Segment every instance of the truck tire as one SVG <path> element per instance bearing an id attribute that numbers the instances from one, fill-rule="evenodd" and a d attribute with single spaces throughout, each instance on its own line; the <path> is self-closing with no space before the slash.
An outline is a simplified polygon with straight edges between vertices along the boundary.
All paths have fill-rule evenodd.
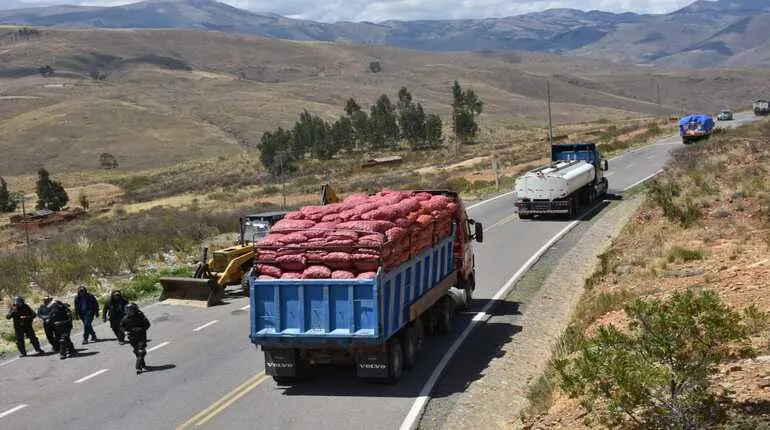
<path id="1" fill-rule="evenodd" d="M 402 340 L 403 360 L 403 367 L 406 369 L 413 369 L 417 362 L 418 352 L 418 345 L 419 340 L 415 333 L 409 328 L 404 335 Z"/>
<path id="2" fill-rule="evenodd" d="M 462 285 L 464 293 L 464 299 L 460 307 L 461 310 L 465 311 L 470 309 L 472 304 L 473 296 L 473 292 L 475 289 L 475 270 L 469 275 L 468 279 L 462 281 Z"/>
<path id="3" fill-rule="evenodd" d="M 444 297 L 437 305 L 436 309 L 437 315 L 437 320 L 436 329 L 439 334 L 447 334 L 452 330 L 454 317 L 454 307 L 453 300 L 449 297 Z"/>
<path id="4" fill-rule="evenodd" d="M 252 268 L 245 272 L 241 280 L 241 285 L 243 292 L 246 297 L 249 297 L 250 295 L 249 279 L 251 276 L 253 269 L 254 268 Z"/>
<path id="5" fill-rule="evenodd" d="M 530 214 L 526 214 L 518 213 L 518 218 L 521 219 L 532 219 L 532 215 Z"/>
<path id="6" fill-rule="evenodd" d="M 393 383 L 398 382 L 403 374 L 404 367 L 403 354 L 401 343 L 398 338 L 393 338 L 388 343 L 388 372 L 387 383 Z"/>

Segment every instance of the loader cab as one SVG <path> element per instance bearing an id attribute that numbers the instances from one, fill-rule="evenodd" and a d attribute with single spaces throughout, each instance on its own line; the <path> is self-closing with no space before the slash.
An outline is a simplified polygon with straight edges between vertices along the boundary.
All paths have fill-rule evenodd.
<path id="1" fill-rule="evenodd" d="M 268 235 L 272 226 L 279 221 L 285 216 L 286 212 L 282 211 L 275 211 L 249 215 L 241 220 L 241 236 L 240 243 L 255 243 Z"/>

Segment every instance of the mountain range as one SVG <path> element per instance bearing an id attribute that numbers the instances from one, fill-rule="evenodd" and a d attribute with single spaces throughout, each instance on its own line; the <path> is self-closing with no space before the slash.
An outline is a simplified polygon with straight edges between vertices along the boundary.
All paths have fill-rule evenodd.
<path id="1" fill-rule="evenodd" d="M 529 51 L 604 58 L 609 60 L 669 68 L 753 67 L 770 65 L 770 39 L 766 38 L 770 27 L 770 0 L 700 0 L 669 14 L 645 14 L 559 9 L 508 17 L 483 19 L 324 23 L 246 11 L 212 0 L 149 0 L 123 6 L 107 7 L 57 6 L 0 11 L 0 24 L 84 28 L 172 28 L 199 29 L 248 34 L 281 39 L 369 44 L 442 52 L 453 51 Z"/>

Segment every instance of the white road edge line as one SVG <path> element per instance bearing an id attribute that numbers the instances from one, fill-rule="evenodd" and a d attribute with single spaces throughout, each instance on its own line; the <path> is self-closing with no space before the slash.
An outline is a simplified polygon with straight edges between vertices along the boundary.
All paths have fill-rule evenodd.
<path id="1" fill-rule="evenodd" d="M 246 305 L 238 309 L 242 310 L 246 310 L 250 308 L 250 304 L 248 305 Z"/>
<path id="2" fill-rule="evenodd" d="M 640 180 L 625 188 L 623 191 L 626 191 L 638 185 L 643 183 L 656 176 L 664 171 L 662 168 L 654 173 L 649 175 L 646 177 Z"/>
<path id="3" fill-rule="evenodd" d="M 5 417 L 9 415 L 27 407 L 29 405 L 25 404 L 21 404 L 17 406 L 4 412 L 0 413 L 0 419 Z"/>
<path id="4" fill-rule="evenodd" d="M 159 349 L 171 343 L 168 341 L 166 341 L 146 350 L 146 352 L 151 352 L 155 350 Z"/>
<path id="5" fill-rule="evenodd" d="M 84 382 L 93 378 L 108 371 L 110 369 L 102 369 L 98 371 L 79 379 L 75 381 L 73 382 L 77 384 Z"/>
<path id="6" fill-rule="evenodd" d="M 193 328 L 193 332 L 197 332 L 204 329 L 205 328 L 217 323 L 218 321 L 219 320 L 214 320 L 194 329 Z"/>
<path id="7" fill-rule="evenodd" d="M 399 429 L 404 430 L 415 430 L 424 411 L 433 389 L 450 361 L 479 322 L 489 316 L 488 312 L 495 302 L 508 292 L 531 266 L 557 242 L 573 229 L 581 221 L 579 219 L 572 222 L 554 236 L 523 264 L 514 275 L 510 278 L 481 311 L 474 315 L 470 323 L 446 352 L 421 390 L 419 397 L 415 400 Z M 648 180 L 662 172 L 662 169 L 625 188 L 623 191 L 627 191 L 635 186 Z M 590 214 L 599 207 L 601 203 L 586 211 L 583 216 Z"/>
<path id="8" fill-rule="evenodd" d="M 10 359 L 1 363 L 0 362 L 0 367 L 3 367 L 16 361 L 20 359 L 20 357 L 16 357 L 11 359 Z"/>

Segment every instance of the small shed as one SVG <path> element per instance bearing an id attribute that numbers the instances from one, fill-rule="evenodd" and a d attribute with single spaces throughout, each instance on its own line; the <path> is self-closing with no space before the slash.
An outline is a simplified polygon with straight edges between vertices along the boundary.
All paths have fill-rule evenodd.
<path id="1" fill-rule="evenodd" d="M 390 156 L 386 157 L 371 158 L 367 159 L 362 162 L 361 167 L 364 168 L 384 166 L 396 165 L 403 162 L 403 158 L 400 156 Z"/>

